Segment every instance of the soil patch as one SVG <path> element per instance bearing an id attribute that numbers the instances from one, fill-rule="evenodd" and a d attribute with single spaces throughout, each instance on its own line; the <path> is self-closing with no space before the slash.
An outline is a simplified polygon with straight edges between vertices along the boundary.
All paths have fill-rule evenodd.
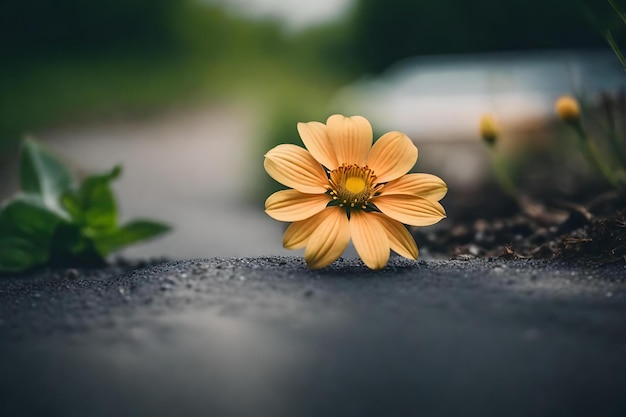
<path id="1" fill-rule="evenodd" d="M 412 232 L 419 244 L 427 247 L 432 253 L 459 259 L 484 258 L 519 259 L 551 259 L 579 263 L 604 264 L 626 262 L 626 196 L 611 192 L 605 192 L 583 204 L 562 200 L 545 204 L 523 196 L 515 201 L 503 197 L 489 208 L 467 204 L 452 205 L 452 209 L 464 213 L 459 216 L 451 216 L 432 231 L 414 228 Z"/>

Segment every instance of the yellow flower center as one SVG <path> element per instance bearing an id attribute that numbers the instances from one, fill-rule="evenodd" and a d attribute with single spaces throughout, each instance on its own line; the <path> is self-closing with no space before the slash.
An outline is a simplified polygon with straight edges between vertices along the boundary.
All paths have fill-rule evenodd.
<path id="1" fill-rule="evenodd" d="M 340 207 L 366 209 L 370 199 L 372 198 L 379 187 L 376 186 L 376 177 L 373 171 L 366 166 L 362 167 L 356 165 L 344 164 L 329 173 L 330 194 Z"/>
<path id="2" fill-rule="evenodd" d="M 359 177 L 348 177 L 345 182 L 345 187 L 350 193 L 357 194 L 364 190 L 365 186 L 366 186 L 365 181 L 363 178 Z"/>

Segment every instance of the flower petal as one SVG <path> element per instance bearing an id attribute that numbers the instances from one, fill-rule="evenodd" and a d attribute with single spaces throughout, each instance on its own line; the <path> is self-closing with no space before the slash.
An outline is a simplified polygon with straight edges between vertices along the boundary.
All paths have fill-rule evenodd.
<path id="1" fill-rule="evenodd" d="M 417 246 L 414 239 L 405 226 L 401 223 L 388 217 L 381 213 L 374 212 L 372 213 L 384 228 L 388 238 L 391 249 L 403 257 L 415 260 L 419 254 Z"/>
<path id="2" fill-rule="evenodd" d="M 390 254 L 390 245 L 385 229 L 375 216 L 371 213 L 356 210 L 351 212 L 350 219 L 350 230 L 352 241 L 357 252 L 363 261 L 369 268 L 374 270 L 381 269 L 387 264 Z"/>
<path id="3" fill-rule="evenodd" d="M 308 151 L 301 147 L 290 144 L 283 144 L 277 146 L 269 151 L 265 156 L 264 167 L 270 176 L 280 183 L 288 187 L 293 188 L 304 193 L 322 193 L 326 192 L 328 184 L 327 176 L 322 166 Z"/>
<path id="4" fill-rule="evenodd" d="M 374 172 L 377 178 L 377 183 L 384 183 L 398 178 L 410 171 L 416 163 L 418 156 L 418 152 L 417 148 L 409 138 L 404 134 L 400 132 L 388 132 L 378 139 L 372 147 L 367 158 L 367 164 Z"/>
<path id="5" fill-rule="evenodd" d="M 310 237 L 305 252 L 305 259 L 308 266 L 312 269 L 320 269 L 334 262 L 344 251 L 350 240 L 350 225 L 345 210 L 335 206 L 326 208 L 320 214 L 324 216 L 324 219 Z"/>
<path id="6" fill-rule="evenodd" d="M 386 184 L 380 191 L 380 195 L 402 194 L 418 196 L 433 201 L 439 201 L 447 194 L 447 186 L 443 180 L 435 175 L 420 173 L 414 174 L 408 174 Z"/>
<path id="7" fill-rule="evenodd" d="M 306 246 L 312 234 L 327 217 L 327 213 L 323 211 L 307 219 L 292 223 L 286 230 L 283 237 L 283 247 L 287 249 L 300 249 Z"/>
<path id="8" fill-rule="evenodd" d="M 330 116 L 327 120 L 327 134 L 335 151 L 336 159 L 339 164 L 355 164 L 360 166 L 364 165 L 371 146 L 373 137 L 372 128 L 369 122 L 363 116 L 358 116 L 346 117 L 339 114 Z"/>
<path id="9" fill-rule="evenodd" d="M 308 123 L 298 123 L 297 128 L 302 141 L 313 157 L 323 165 L 330 170 L 335 170 L 338 166 L 337 160 L 333 146 L 326 132 L 326 127 L 323 123 L 317 122 L 310 122 Z"/>
<path id="10" fill-rule="evenodd" d="M 295 190 L 285 190 L 276 192 L 268 197 L 265 203 L 265 211 L 268 215 L 276 220 L 288 222 L 299 221 L 310 218 L 324 209 L 330 200 L 328 194 L 305 194 Z"/>
<path id="11" fill-rule="evenodd" d="M 445 217 L 445 210 L 438 202 L 432 201 L 421 197 L 409 195 L 382 195 L 376 197 L 371 200 L 382 213 L 402 223 L 415 226 L 428 226 L 436 223 Z"/>

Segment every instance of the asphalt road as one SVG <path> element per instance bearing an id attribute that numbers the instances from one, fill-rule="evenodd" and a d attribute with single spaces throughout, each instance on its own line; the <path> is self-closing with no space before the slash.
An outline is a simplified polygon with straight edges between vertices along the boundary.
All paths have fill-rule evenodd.
<path id="1" fill-rule="evenodd" d="M 394 258 L 384 271 L 370 272 L 357 260 L 343 260 L 323 271 L 308 271 L 300 257 L 236 258 L 171 262 L 126 272 L 120 269 L 68 271 L 60 270 L 0 280 L 0 416 L 8 416 L 548 416 L 626 416 L 626 265 L 592 268 L 526 261 L 430 261 L 410 262 Z"/>

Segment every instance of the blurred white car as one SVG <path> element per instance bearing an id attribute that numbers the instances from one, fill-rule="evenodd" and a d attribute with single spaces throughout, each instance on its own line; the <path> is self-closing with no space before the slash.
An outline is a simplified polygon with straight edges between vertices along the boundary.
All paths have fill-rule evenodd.
<path id="1" fill-rule="evenodd" d="M 417 57 L 398 63 L 376 78 L 366 78 L 344 88 L 337 95 L 332 106 L 346 113 L 364 115 L 380 130 L 401 130 L 417 141 L 477 139 L 478 118 L 485 113 L 493 113 L 504 128 L 512 131 L 527 124 L 541 123 L 554 118 L 554 101 L 563 94 L 583 95 L 592 99 L 601 91 L 614 91 L 626 85 L 626 75 L 618 60 L 607 45 L 606 51 L 547 51 L 527 53 L 502 53 L 496 54 Z"/>

